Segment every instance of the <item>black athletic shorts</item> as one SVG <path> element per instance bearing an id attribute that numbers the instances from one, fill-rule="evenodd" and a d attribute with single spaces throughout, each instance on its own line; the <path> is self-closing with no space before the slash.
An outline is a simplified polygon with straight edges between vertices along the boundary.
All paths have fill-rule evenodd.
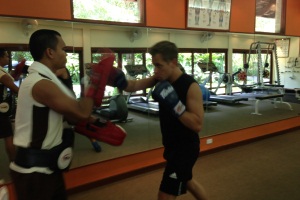
<path id="1" fill-rule="evenodd" d="M 0 138 L 4 138 L 8 137 L 13 136 L 13 131 L 11 121 L 7 115 L 0 114 Z"/>
<path id="2" fill-rule="evenodd" d="M 199 150 L 200 152 L 199 146 L 197 147 L 179 150 L 176 150 L 176 152 L 168 151 L 170 150 L 165 150 L 164 157 L 165 157 L 167 162 L 166 165 L 162 180 L 160 186 L 160 191 L 176 196 L 178 196 L 186 193 L 187 189 L 187 182 L 192 179 L 192 170 L 195 163 L 199 155 Z"/>
<path id="3" fill-rule="evenodd" d="M 35 173 L 29 173 L 25 174 L 16 172 L 11 169 L 11 176 L 14 182 L 16 194 L 18 200 L 67 200 L 67 195 L 64 181 L 63 172 L 55 172 L 51 174 L 46 174 L 34 172 Z"/>

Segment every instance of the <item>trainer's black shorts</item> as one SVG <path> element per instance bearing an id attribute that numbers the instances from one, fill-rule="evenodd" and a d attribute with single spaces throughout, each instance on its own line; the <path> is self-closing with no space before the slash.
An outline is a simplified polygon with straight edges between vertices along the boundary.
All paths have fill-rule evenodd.
<path id="1" fill-rule="evenodd" d="M 0 114 L 0 138 L 4 138 L 8 137 L 13 136 L 13 131 L 11 121 L 8 116 Z"/>
<path id="2" fill-rule="evenodd" d="M 34 172 L 35 173 L 29 173 L 25 174 L 16 172 L 11 169 L 11 175 L 14 182 L 17 198 L 19 200 L 67 200 L 67 195 L 64 181 L 63 172 L 55 172 L 51 174 L 46 174 Z"/>

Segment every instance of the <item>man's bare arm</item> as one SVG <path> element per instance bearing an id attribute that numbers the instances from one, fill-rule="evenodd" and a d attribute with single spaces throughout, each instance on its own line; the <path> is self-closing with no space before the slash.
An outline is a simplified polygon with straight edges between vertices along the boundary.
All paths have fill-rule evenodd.
<path id="1" fill-rule="evenodd" d="M 19 89 L 14 83 L 14 82 L 9 75 L 3 75 L 0 80 L 1 82 L 2 83 L 8 88 L 12 91 L 17 94 Z"/>
<path id="2" fill-rule="evenodd" d="M 78 101 L 75 99 L 70 97 L 63 92 L 62 92 L 60 88 L 52 82 L 48 80 L 41 80 L 34 85 L 32 91 L 33 98 L 38 102 L 47 106 L 57 112 L 63 115 L 68 119 L 74 119 L 73 123 L 74 122 L 85 119 L 88 119 L 92 111 L 93 106 L 93 102 L 92 98 L 83 98 Z"/>
<path id="3" fill-rule="evenodd" d="M 194 83 L 190 86 L 190 87 L 187 94 L 186 109 L 186 111 L 179 118 L 179 119 L 183 124 L 196 132 L 200 132 L 203 126 L 204 111 L 203 104 L 202 93 L 200 88 L 198 84 Z"/>
<path id="4" fill-rule="evenodd" d="M 155 87 L 156 81 L 154 77 L 154 76 L 148 78 L 137 80 L 128 80 L 128 84 L 126 88 L 125 87 L 125 91 L 130 92 L 132 92 L 144 89 L 153 87 L 154 85 Z"/>

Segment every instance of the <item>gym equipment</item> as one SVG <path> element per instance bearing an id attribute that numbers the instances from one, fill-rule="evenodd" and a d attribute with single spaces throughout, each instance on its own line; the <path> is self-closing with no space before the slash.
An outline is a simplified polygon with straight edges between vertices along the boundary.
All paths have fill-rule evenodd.
<path id="1" fill-rule="evenodd" d="M 149 99 L 151 95 L 150 96 L 149 92 L 146 98 L 142 96 L 128 97 L 128 99 L 127 104 L 129 109 L 139 111 L 146 113 L 152 114 L 154 115 L 158 115 L 159 113 L 159 109 L 158 102 L 150 101 Z"/>
<path id="2" fill-rule="evenodd" d="M 210 92 L 203 84 L 199 84 L 201 91 L 202 91 L 203 101 L 208 101 L 210 97 Z"/>
<path id="3" fill-rule="evenodd" d="M 263 100 L 273 99 L 272 103 L 274 104 L 274 108 L 277 108 L 277 104 L 279 103 L 286 104 L 289 108 L 290 110 L 294 110 L 293 109 L 290 103 L 286 102 L 285 103 L 282 99 L 284 95 L 285 94 L 277 94 L 273 95 L 264 95 L 255 97 L 256 100 L 255 105 L 255 112 L 254 112 L 250 114 L 261 115 L 261 113 L 259 113 L 259 102 Z"/>
<path id="4" fill-rule="evenodd" d="M 203 84 L 199 84 L 200 88 L 202 92 L 203 100 L 203 106 L 206 107 L 213 106 L 217 106 L 217 102 L 209 101 L 210 97 L 210 92 Z"/>
<path id="5" fill-rule="evenodd" d="M 244 81 L 246 80 L 247 76 L 246 72 L 242 71 L 237 74 L 238 78 L 238 80 L 245 82 Z"/>
<path id="6" fill-rule="evenodd" d="M 248 101 L 248 98 L 245 97 L 241 97 L 232 95 L 211 95 L 210 98 L 213 101 L 220 103 L 229 104 L 233 104 L 240 103 L 240 101 Z"/>
<path id="7" fill-rule="evenodd" d="M 242 89 L 246 94 L 243 93 L 238 96 L 242 96 L 250 98 L 255 98 L 253 99 L 264 97 L 264 99 L 270 99 L 269 95 L 270 96 L 275 95 L 284 95 L 284 85 L 280 85 L 280 78 L 278 61 L 277 52 L 277 48 L 275 43 L 261 42 L 255 42 L 250 45 L 250 48 L 247 62 L 244 66 L 244 71 L 248 74 L 249 64 L 251 56 L 256 55 L 257 57 L 257 66 L 258 70 L 257 79 L 257 83 L 256 83 L 252 85 L 247 85 L 247 79 L 245 79 L 244 83 L 241 87 Z M 270 72 L 266 68 L 270 67 L 268 62 L 267 64 L 268 57 L 271 50 L 275 65 L 275 71 L 277 75 L 277 81 L 274 82 L 277 84 L 266 84 L 263 82 L 263 78 L 270 76 Z M 264 65 L 263 65 L 262 61 L 262 57 L 261 53 L 262 49 L 266 49 L 267 50 L 267 54 Z M 257 52 L 254 55 L 253 52 Z M 280 101 L 282 102 L 282 98 Z M 258 100 L 257 103 L 258 105 Z"/>
<path id="8" fill-rule="evenodd" d="M 158 115 L 159 113 L 159 109 L 158 102 L 152 101 L 150 99 L 152 91 L 152 89 L 151 89 L 146 97 L 144 96 L 132 96 L 132 93 L 128 95 L 127 104 L 128 108 L 132 110 L 139 111 L 146 113 L 149 113 L 154 115 Z M 135 78 L 139 75 L 142 75 L 144 79 L 149 73 L 145 65 L 125 65 L 125 69 L 127 70 L 127 74 L 131 77 Z"/>
<path id="9" fill-rule="evenodd" d="M 222 77 L 218 79 L 218 85 L 215 90 L 214 93 L 217 93 L 217 91 L 220 87 L 220 86 L 223 82 L 225 85 L 225 92 L 227 95 L 231 95 L 232 93 L 232 85 L 234 85 L 238 87 L 240 87 L 240 85 L 235 82 L 235 77 L 239 75 L 239 74 L 243 72 L 242 71 L 240 68 L 239 70 L 231 75 L 229 74 L 231 73 L 223 73 Z"/>
<path id="10" fill-rule="evenodd" d="M 235 76 L 241 72 L 241 70 L 239 70 L 232 75 L 231 75 L 228 73 L 223 73 L 222 77 L 219 79 L 217 88 L 216 88 L 214 92 L 211 92 L 209 99 L 210 101 L 220 103 L 233 104 L 238 103 L 241 101 L 248 101 L 248 98 L 235 96 L 233 95 L 228 95 L 231 94 L 232 92 L 232 84 L 239 86 L 234 80 Z M 199 62 L 197 63 L 203 73 L 204 72 L 209 71 L 209 75 L 205 82 L 201 85 L 205 85 L 207 81 L 211 80 L 212 76 L 212 73 L 217 72 L 219 73 L 217 67 L 213 64 L 215 63 L 203 63 Z M 226 93 L 227 95 L 216 95 L 218 89 L 223 82 L 225 83 L 226 87 Z"/>
<path id="11" fill-rule="evenodd" d="M 277 77 L 277 81 L 275 81 L 276 85 L 281 85 L 280 74 L 279 66 L 278 61 L 277 48 L 276 43 L 260 42 L 255 42 L 250 45 L 250 46 L 247 63 L 244 66 L 244 70 L 247 74 L 249 68 L 249 64 L 250 60 L 253 55 L 253 51 L 255 51 L 257 55 L 257 66 L 258 70 L 256 88 L 258 88 L 263 89 L 265 85 L 263 81 L 264 76 L 270 75 L 268 70 L 265 69 L 269 67 L 269 63 L 267 63 L 268 56 L 270 51 L 272 51 L 273 59 L 274 57 L 275 66 L 275 70 Z M 267 54 L 266 59 L 264 65 L 262 63 L 262 52 L 261 54 L 262 49 L 267 49 Z M 247 85 L 247 78 L 244 82 L 244 85 Z"/>
<path id="12" fill-rule="evenodd" d="M 112 96 L 109 100 L 109 107 L 107 108 L 101 108 L 101 107 L 94 110 L 94 113 L 107 120 L 109 120 L 113 122 L 125 122 L 132 121 L 132 118 L 128 118 L 128 110 L 127 103 L 123 95 L 119 94 L 118 95 Z"/>

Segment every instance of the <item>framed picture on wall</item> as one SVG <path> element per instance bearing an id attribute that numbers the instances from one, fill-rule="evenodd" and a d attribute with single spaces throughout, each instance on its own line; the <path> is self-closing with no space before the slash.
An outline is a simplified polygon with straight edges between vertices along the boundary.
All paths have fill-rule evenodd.
<path id="1" fill-rule="evenodd" d="M 279 58 L 285 58 L 289 57 L 289 51 L 290 43 L 290 39 L 288 38 L 284 39 L 276 39 L 275 41 L 277 49 L 277 54 Z"/>
<path id="2" fill-rule="evenodd" d="M 188 0 L 187 3 L 187 28 L 193 28 L 210 29 L 229 30 L 230 16 L 231 4 L 231 0 Z"/>

